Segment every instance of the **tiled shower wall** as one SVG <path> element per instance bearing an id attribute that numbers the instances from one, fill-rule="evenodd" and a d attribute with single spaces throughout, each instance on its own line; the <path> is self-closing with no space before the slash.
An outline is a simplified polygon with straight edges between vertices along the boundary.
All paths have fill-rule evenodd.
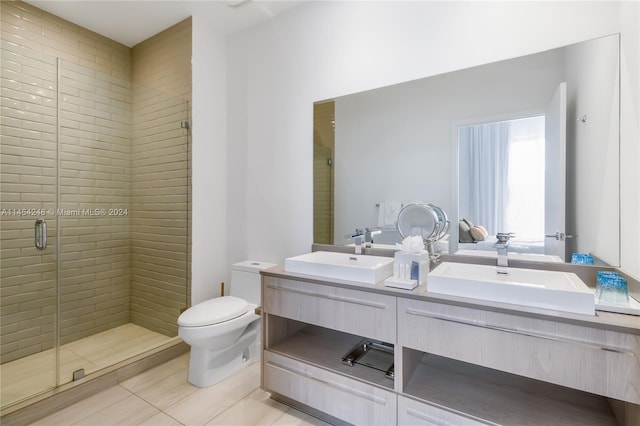
<path id="1" fill-rule="evenodd" d="M 131 228 L 132 222 L 143 224 L 148 217 L 134 215 L 132 206 L 133 185 L 145 178 L 133 177 L 133 170 L 139 167 L 138 176 L 150 172 L 142 165 L 145 150 L 156 152 L 158 146 L 133 143 L 131 136 L 135 133 L 132 115 L 133 95 L 144 93 L 133 89 L 131 81 L 131 49 L 67 22 L 22 2 L 2 1 L 0 7 L 2 26 L 2 96 L 1 193 L 2 209 L 44 209 L 48 225 L 48 249 L 38 253 L 33 246 L 33 222 L 38 217 L 10 214 L 2 215 L 1 294 L 1 339 L 2 363 L 52 347 L 54 342 L 56 259 L 56 227 L 61 229 L 59 253 L 61 344 L 134 320 L 131 308 L 170 311 L 175 324 L 174 305 L 185 305 L 186 279 L 171 278 L 171 283 L 180 281 L 183 288 L 171 287 L 176 300 L 170 308 L 159 307 L 154 299 L 167 297 L 164 287 L 156 292 L 132 290 L 132 265 L 162 275 L 166 270 L 152 265 L 160 263 L 165 266 L 178 257 L 166 254 L 161 262 L 152 261 L 154 252 L 138 242 L 140 234 L 164 234 L 150 230 Z M 180 215 L 172 210 L 171 198 L 158 199 L 149 210 L 167 208 L 167 220 Z M 177 220 L 176 227 L 187 229 L 187 209 L 181 202 L 182 217 Z M 173 177 L 175 163 L 163 167 L 156 161 L 153 166 Z M 162 128 L 158 114 L 148 127 Z M 155 191 L 171 194 L 177 189 L 156 187 Z M 56 116 L 59 121 L 59 141 L 56 145 Z M 162 179 L 158 174 L 147 176 L 148 181 Z M 166 160 L 174 155 L 167 143 Z M 147 187 L 143 205 L 153 191 Z M 61 58 L 58 77 L 55 57 Z M 170 135 L 156 140 L 177 140 Z M 176 334 L 165 325 L 165 334 Z M 174 251 L 183 254 L 184 244 Z M 60 91 L 60 100 L 56 96 L 56 83 Z M 150 308 L 144 305 L 147 295 Z M 188 46 L 190 66 L 190 41 Z"/>
<path id="2" fill-rule="evenodd" d="M 130 80 L 130 49 L 20 1 L 1 1 L 0 18 L 2 22 L 2 178 L 1 199 L 6 215 L 2 217 L 1 293 L 2 321 L 2 363 L 52 347 L 54 343 L 56 260 L 56 232 L 61 228 L 60 271 L 61 343 L 91 334 L 128 322 L 129 240 L 129 218 L 66 216 L 61 212 L 72 212 L 79 208 L 107 208 L 113 205 L 128 207 L 131 186 L 125 179 L 130 174 L 129 145 L 130 100 L 124 93 Z M 34 220 L 44 216 L 48 225 L 48 249 L 39 253 L 34 247 Z M 46 210 L 17 216 L 10 209 L 41 208 Z M 55 138 L 59 119 L 59 145 Z M 58 72 L 55 57 L 61 58 Z"/>
<path id="3" fill-rule="evenodd" d="M 333 208 L 334 201 L 333 180 L 334 141 L 335 137 L 334 127 L 335 117 L 335 104 L 333 100 L 314 104 L 314 135 L 313 144 L 314 148 L 313 159 L 313 190 L 314 198 L 313 215 L 314 243 L 327 244 L 334 244 L 334 231 Z"/>
<path id="4" fill-rule="evenodd" d="M 170 336 L 177 335 L 177 318 L 181 310 L 187 306 L 188 236 L 189 157 L 188 130 L 181 126 L 188 126 L 189 108 L 191 97 L 191 20 L 188 19 L 135 46 L 132 53 L 133 111 L 132 165 L 132 229 L 131 322 Z"/>
<path id="5" fill-rule="evenodd" d="M 119 79 L 64 60 L 59 65 L 59 183 L 58 209 L 60 298 L 60 344 L 64 344 L 129 322 L 130 241 L 131 179 L 130 147 L 131 98 L 129 81 Z"/>

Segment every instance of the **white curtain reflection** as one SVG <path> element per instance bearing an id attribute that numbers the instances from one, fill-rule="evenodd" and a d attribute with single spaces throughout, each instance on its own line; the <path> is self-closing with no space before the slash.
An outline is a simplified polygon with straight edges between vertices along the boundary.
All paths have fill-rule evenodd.
<path id="1" fill-rule="evenodd" d="M 539 241 L 543 239 L 544 229 L 544 116 L 513 120 L 458 127 L 459 157 L 459 217 L 484 226 L 492 236 L 499 232 L 515 232 L 518 240 Z"/>

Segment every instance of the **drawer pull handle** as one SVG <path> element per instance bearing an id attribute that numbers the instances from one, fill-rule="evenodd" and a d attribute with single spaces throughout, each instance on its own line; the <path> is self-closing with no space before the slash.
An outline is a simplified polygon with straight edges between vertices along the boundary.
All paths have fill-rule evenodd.
<path id="1" fill-rule="evenodd" d="M 380 405 L 385 406 L 387 405 L 387 400 L 383 398 L 368 394 L 368 393 L 351 388 L 343 384 L 315 377 L 310 373 L 304 371 L 293 367 L 283 365 L 279 363 L 268 360 L 267 364 L 272 367 L 300 376 L 304 378 L 310 379 L 353 395 L 373 402 Z"/>
<path id="2" fill-rule="evenodd" d="M 499 424 L 489 421 L 454 410 L 452 410 L 446 407 L 431 403 L 425 401 L 424 404 L 428 405 L 447 412 L 450 412 L 462 418 L 466 418 L 472 421 L 473 424 L 481 423 L 490 426 L 500 426 Z M 426 413 L 422 412 L 416 410 L 411 408 L 407 408 L 405 412 L 409 415 L 428 422 L 436 426 L 450 426 L 453 424 L 446 421 L 432 416 Z"/>
<path id="3" fill-rule="evenodd" d="M 526 331 L 483 323 L 479 323 L 463 319 L 443 315 L 439 315 L 411 308 L 406 308 L 406 314 L 425 317 L 448 322 L 488 329 L 515 334 L 547 340 L 565 343 L 581 345 L 592 349 L 596 349 L 633 356 L 636 357 L 636 355 L 632 350 L 604 345 L 591 342 L 574 339 L 562 338 L 555 336 L 536 332 Z"/>
<path id="4" fill-rule="evenodd" d="M 442 421 L 441 420 L 434 417 L 418 411 L 410 408 L 406 410 L 407 414 L 411 416 L 428 422 L 434 425 L 435 426 L 450 426 L 450 424 Z"/>
<path id="5" fill-rule="evenodd" d="M 362 300 L 360 299 L 351 298 L 326 294 L 322 294 L 309 291 L 302 290 L 289 288 L 280 286 L 267 285 L 267 288 L 271 289 L 300 294 L 308 296 L 321 298 L 343 302 L 361 305 L 375 308 L 380 309 L 386 309 L 387 307 L 385 304 Z"/>

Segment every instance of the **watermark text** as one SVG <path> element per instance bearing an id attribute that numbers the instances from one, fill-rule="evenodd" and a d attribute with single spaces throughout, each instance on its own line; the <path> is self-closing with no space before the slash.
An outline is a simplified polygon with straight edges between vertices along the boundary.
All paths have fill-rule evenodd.
<path id="1" fill-rule="evenodd" d="M 55 216 L 62 217 L 111 217 L 128 216 L 129 212 L 127 208 L 90 208 L 68 209 L 56 209 L 50 208 L 46 209 L 42 208 L 24 208 L 6 209 L 4 208 L 0 210 L 0 215 L 3 217 L 51 217 Z"/>

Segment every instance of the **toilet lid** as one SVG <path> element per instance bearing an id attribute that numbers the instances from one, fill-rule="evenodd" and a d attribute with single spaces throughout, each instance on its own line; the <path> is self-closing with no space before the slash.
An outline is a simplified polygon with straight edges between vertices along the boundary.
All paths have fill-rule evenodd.
<path id="1" fill-rule="evenodd" d="M 226 321 L 237 317 L 247 312 L 249 304 L 243 299 L 232 296 L 225 296 L 204 301 L 195 305 L 188 309 L 179 316 L 178 321 L 178 326 L 188 326 L 193 327 L 200 326 L 211 325 Z"/>

